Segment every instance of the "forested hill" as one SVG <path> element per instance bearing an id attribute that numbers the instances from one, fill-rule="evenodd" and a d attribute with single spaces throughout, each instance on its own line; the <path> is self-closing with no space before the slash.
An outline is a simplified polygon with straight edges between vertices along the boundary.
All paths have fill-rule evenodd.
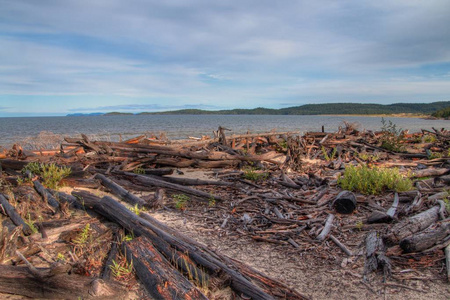
<path id="1" fill-rule="evenodd" d="M 423 103 L 399 103 L 387 105 L 375 104 L 343 103 L 310 104 L 286 108 L 278 109 L 257 108 L 253 109 L 239 109 L 212 111 L 193 109 L 178 110 L 161 112 L 144 112 L 140 114 L 187 114 L 194 115 L 209 114 L 232 115 L 315 115 L 328 114 L 332 115 L 347 114 L 363 115 L 382 114 L 400 114 L 404 113 L 415 114 L 431 114 L 439 110 L 450 107 L 450 101 L 441 101 L 443 102 Z"/>

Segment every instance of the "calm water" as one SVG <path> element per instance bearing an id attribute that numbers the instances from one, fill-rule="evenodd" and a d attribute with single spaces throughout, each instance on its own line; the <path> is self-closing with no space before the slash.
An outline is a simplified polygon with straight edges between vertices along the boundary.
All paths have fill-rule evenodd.
<path id="1" fill-rule="evenodd" d="M 161 132 L 165 132 L 167 137 L 171 139 L 183 139 L 191 136 L 212 135 L 212 131 L 222 126 L 233 130 L 229 134 L 236 134 L 248 132 L 255 133 L 268 131 L 275 129 L 279 131 L 320 131 L 323 124 L 327 132 L 337 131 L 339 126 L 343 126 L 343 121 L 360 124 L 358 129 L 379 130 L 381 126 L 381 117 L 319 116 L 247 116 L 203 115 L 199 116 L 187 115 L 140 115 L 136 116 L 100 116 L 78 117 L 37 117 L 15 118 L 0 118 L 0 146 L 9 147 L 15 142 L 22 142 L 36 139 L 40 134 L 46 136 L 41 132 L 50 132 L 60 137 L 78 137 L 81 132 L 98 140 L 107 140 L 118 141 L 121 134 L 124 139 L 143 134 L 153 133 L 157 135 Z M 421 129 L 442 128 L 450 129 L 450 121 L 440 120 L 428 120 L 408 118 L 386 118 L 401 128 L 409 129 L 412 133 Z"/>

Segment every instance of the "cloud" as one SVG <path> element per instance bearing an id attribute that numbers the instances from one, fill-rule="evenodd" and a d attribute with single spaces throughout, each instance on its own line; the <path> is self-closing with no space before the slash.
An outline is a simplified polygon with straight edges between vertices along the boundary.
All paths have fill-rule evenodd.
<path id="1" fill-rule="evenodd" d="M 119 0 L 103 1 L 69 0 L 60 3 L 48 0 L 37 1 L 2 1 L 0 19 L 0 95 L 43 96 L 77 97 L 77 105 L 67 101 L 66 110 L 74 111 L 76 106 L 90 110 L 96 107 L 113 107 L 117 110 L 139 110 L 141 105 L 146 109 L 164 109 L 192 105 L 222 107 L 278 107 L 286 103 L 350 100 L 354 101 L 373 100 L 388 102 L 397 99 L 432 99 L 448 97 L 449 89 L 448 65 L 450 61 L 450 32 L 447 28 L 450 15 L 450 2 L 443 0 L 417 1 L 340 1 L 326 0 L 321 2 L 288 0 L 277 3 L 266 0 L 232 1 L 150 1 L 138 0 L 132 5 Z"/>

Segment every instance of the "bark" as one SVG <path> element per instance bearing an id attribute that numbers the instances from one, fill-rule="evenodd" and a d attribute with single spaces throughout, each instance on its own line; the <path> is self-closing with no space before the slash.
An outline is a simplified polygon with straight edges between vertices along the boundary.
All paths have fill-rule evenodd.
<path id="1" fill-rule="evenodd" d="M 138 277 L 149 294 L 155 299 L 165 299 L 169 300 L 176 299 L 207 299 L 191 282 L 184 277 L 175 269 L 169 263 L 148 240 L 143 237 L 138 237 L 129 242 L 124 243 L 124 252 L 127 256 L 127 260 L 132 263 Z M 207 285 L 207 281 L 199 284 Z"/>
<path id="2" fill-rule="evenodd" d="M 391 272 L 391 264 L 389 259 L 385 255 L 385 248 L 384 243 L 377 231 L 373 231 L 368 233 L 366 237 L 366 259 L 364 269 L 364 276 L 366 276 L 370 273 L 382 267 L 385 279 L 390 276 Z"/>
<path id="3" fill-rule="evenodd" d="M 2 194 L 0 194 L 0 209 L 8 215 L 13 223 L 18 226 L 22 226 L 22 229 L 25 235 L 29 235 L 33 233 L 31 229 L 23 220 L 16 210 Z"/>
<path id="4" fill-rule="evenodd" d="M 342 192 L 338 194 L 334 201 L 332 205 L 337 212 L 343 214 L 350 214 L 356 209 L 357 203 L 355 195 L 351 192 L 347 191 L 342 191 Z"/>
<path id="5" fill-rule="evenodd" d="M 156 178 L 139 175 L 132 173 L 124 172 L 125 176 L 132 179 L 134 181 L 144 185 L 148 185 L 165 188 L 181 192 L 188 194 L 205 199 L 208 201 L 211 199 L 218 201 L 224 201 L 221 197 L 208 193 L 198 190 L 187 187 L 177 184 L 164 181 Z"/>
<path id="6" fill-rule="evenodd" d="M 436 228 L 429 229 L 425 231 L 411 236 L 404 239 L 400 241 L 400 246 L 405 253 L 419 252 L 423 251 L 432 247 L 438 243 L 448 235 L 450 234 L 450 224 L 445 224 L 447 225 L 443 225 L 436 229 Z"/>
<path id="7" fill-rule="evenodd" d="M 320 234 L 315 238 L 320 241 L 326 240 L 325 239 L 330 232 L 332 228 L 332 224 L 334 219 L 334 215 L 330 213 L 327 219 L 324 227 Z"/>
<path id="8" fill-rule="evenodd" d="M 125 189 L 105 176 L 101 174 L 96 174 L 95 177 L 96 178 L 100 180 L 104 186 L 108 188 L 114 194 L 124 201 L 131 204 L 132 205 L 145 206 L 149 206 L 149 204 L 142 199 L 136 196 Z"/>
<path id="9" fill-rule="evenodd" d="M 125 293 L 121 288 L 108 282 L 102 292 L 99 288 L 99 282 L 89 277 L 72 274 L 70 275 L 66 273 L 56 274 L 54 269 L 46 268 L 37 268 L 37 270 L 45 276 L 39 279 L 31 274 L 28 267 L 0 265 L 0 292 L 9 294 L 20 295 L 31 298 L 48 299 L 78 299 L 82 298 L 107 299 L 118 299 L 124 297 Z M 99 295 L 93 298 L 92 295 Z"/>
<path id="10" fill-rule="evenodd" d="M 55 209 L 59 209 L 60 206 L 59 203 L 47 189 L 37 180 L 33 181 L 33 183 L 36 190 L 44 199 L 49 205 Z"/>
<path id="11" fill-rule="evenodd" d="M 413 216 L 393 226 L 383 238 L 385 242 L 389 245 L 393 245 L 398 244 L 400 240 L 412 235 L 417 232 L 423 230 L 438 220 L 440 206 L 435 206 L 423 212 Z"/>
<path id="12" fill-rule="evenodd" d="M 127 209 L 121 204 L 109 197 L 103 197 L 100 201 L 96 201 L 94 196 L 89 199 L 83 198 L 85 205 L 91 205 L 93 209 L 109 219 L 118 223 L 137 236 L 144 236 L 150 239 L 156 249 L 164 254 L 166 258 L 172 258 L 175 254 L 175 259 L 176 265 L 181 266 L 186 263 L 190 269 L 197 268 L 193 265 L 188 265 L 190 260 L 186 260 L 186 256 L 213 274 L 224 274 L 220 277 L 230 278 L 231 283 L 231 287 L 237 291 L 254 299 L 274 299 L 273 297 L 256 286 L 231 267 L 225 264 L 218 259 L 190 244 L 162 230 L 157 226 L 144 219 L 137 216 Z M 200 270 L 198 271 L 186 271 L 190 274 L 199 274 L 200 278 L 207 277 Z M 180 252 L 170 252 L 171 246 Z M 176 258 L 177 253 L 181 254 Z"/>

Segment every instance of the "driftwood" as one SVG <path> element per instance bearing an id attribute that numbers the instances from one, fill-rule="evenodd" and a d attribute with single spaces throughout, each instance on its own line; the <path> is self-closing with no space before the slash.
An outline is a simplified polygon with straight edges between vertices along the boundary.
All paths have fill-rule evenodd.
<path id="1" fill-rule="evenodd" d="M 138 237 L 129 242 L 124 243 L 123 249 L 129 262 L 132 263 L 137 275 L 150 295 L 156 299 L 165 299 L 169 300 L 176 299 L 207 299 L 191 282 L 180 274 L 158 251 L 148 240 L 143 237 Z M 209 282 L 203 282 L 205 288 Z"/>
<path id="2" fill-rule="evenodd" d="M 394 200 L 393 204 L 392 205 L 388 210 L 387 212 L 383 212 L 377 211 L 374 212 L 368 217 L 367 222 L 368 224 L 379 223 L 386 223 L 391 222 L 394 218 L 395 214 L 396 214 L 399 203 L 399 199 L 398 193 L 395 193 Z"/>
<path id="3" fill-rule="evenodd" d="M 174 259 L 178 266 L 182 266 L 181 261 L 185 264 L 189 265 L 185 258 L 187 256 L 213 274 L 223 273 L 231 282 L 230 284 L 232 288 L 239 292 L 249 296 L 255 299 L 275 299 L 246 279 L 240 274 L 216 258 L 200 250 L 194 245 L 188 243 L 164 231 L 159 227 L 137 216 L 113 199 L 107 196 L 98 201 L 96 196 L 89 198 L 83 197 L 84 203 L 107 218 L 120 224 L 137 236 L 144 236 L 150 239 L 156 249 L 164 254 L 167 259 L 175 256 L 176 252 L 167 250 L 167 245 L 184 253 Z M 192 274 L 198 274 L 200 282 L 206 278 L 206 275 L 202 275 L 202 271 L 188 271 Z"/>
<path id="4" fill-rule="evenodd" d="M 349 214 L 353 212 L 356 209 L 357 203 L 355 195 L 351 192 L 347 191 L 341 191 L 343 192 L 339 193 L 333 202 L 332 205 L 337 212 L 343 214 Z"/>
<path id="5" fill-rule="evenodd" d="M 18 214 L 16 210 L 9 202 L 5 197 L 4 195 L 0 194 L 0 209 L 7 215 L 8 215 L 13 223 L 18 226 L 22 226 L 22 229 L 25 235 L 29 235 L 33 233 L 30 227 L 23 221 L 22 217 Z"/>
<path id="6" fill-rule="evenodd" d="M 114 298 L 119 300 L 126 292 L 117 285 L 93 279 L 89 277 L 74 274 L 70 275 L 66 273 L 59 273 L 61 268 L 35 268 L 42 276 L 38 278 L 30 273 L 29 267 L 0 265 L 0 292 L 5 293 L 26 296 L 26 297 L 44 299 L 75 299 L 79 298 L 110 299 Z"/>
<path id="7" fill-rule="evenodd" d="M 393 245 L 399 243 L 403 239 L 409 236 L 426 228 L 438 220 L 440 206 L 435 206 L 425 211 L 411 217 L 393 226 L 384 237 L 384 241 L 389 245 Z"/>
<path id="8" fill-rule="evenodd" d="M 315 238 L 320 241 L 326 240 L 325 239 L 330 232 L 331 231 L 334 218 L 334 215 L 330 213 L 326 221 L 325 225 L 323 229 L 320 233 L 320 234 Z"/>
<path id="9" fill-rule="evenodd" d="M 427 230 L 411 236 L 404 239 L 400 241 L 400 246 L 405 253 L 418 252 L 428 249 L 432 247 L 440 241 L 450 234 L 450 224 L 446 224 L 436 228 L 431 228 Z"/>
<path id="10" fill-rule="evenodd" d="M 44 199 L 49 205 L 55 209 L 59 209 L 60 206 L 59 203 L 53 196 L 38 180 L 34 180 L 33 183 L 34 186 L 36 190 Z"/>
<path id="11" fill-rule="evenodd" d="M 157 179 L 153 177 L 150 177 L 127 172 L 124 172 L 124 175 L 134 181 L 144 185 L 148 185 L 165 188 L 178 191 L 198 197 L 199 197 L 205 200 L 213 199 L 219 201 L 224 201 L 221 197 L 211 194 L 198 190 L 186 187 L 178 184 L 167 182 L 163 180 Z"/>
<path id="12" fill-rule="evenodd" d="M 96 173 L 95 178 L 101 180 L 102 184 L 110 190 L 114 194 L 124 201 L 129 203 L 134 206 L 134 205 L 143 206 L 148 206 L 148 203 L 147 203 L 142 199 L 134 195 L 116 183 L 101 174 L 97 174 Z"/>
<path id="13" fill-rule="evenodd" d="M 390 276 L 391 272 L 391 264 L 389 258 L 386 257 L 385 252 L 385 247 L 383 241 L 379 235 L 377 231 L 372 231 L 367 234 L 365 242 L 366 242 L 366 258 L 364 270 L 364 274 L 365 276 L 376 270 L 381 267 L 383 269 L 384 277 L 385 279 Z"/>

